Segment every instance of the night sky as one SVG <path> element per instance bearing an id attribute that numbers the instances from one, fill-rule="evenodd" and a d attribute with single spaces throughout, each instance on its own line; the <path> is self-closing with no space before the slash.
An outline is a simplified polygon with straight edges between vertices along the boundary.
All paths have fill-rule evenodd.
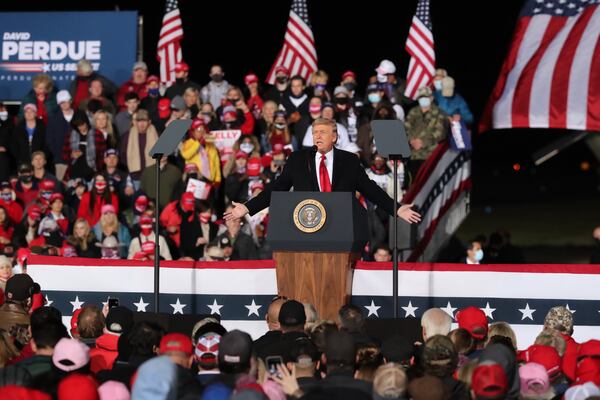
<path id="1" fill-rule="evenodd" d="M 238 84 L 243 83 L 243 76 L 251 70 L 264 79 L 281 47 L 291 1 L 246 1 L 242 2 L 179 0 L 184 28 L 183 55 L 190 66 L 192 79 L 202 84 L 207 82 L 210 65 L 217 63 L 223 64 L 228 81 Z M 502 132 L 492 131 L 474 137 L 474 203 L 513 201 L 517 192 L 520 199 L 537 199 L 548 194 L 561 195 L 566 192 L 579 196 L 597 195 L 599 186 L 596 160 L 582 141 L 539 167 L 533 168 L 531 153 L 566 133 L 543 130 L 512 130 Z M 405 76 L 409 58 L 403 46 L 418 1 L 322 1 L 309 0 L 308 5 L 320 67 L 330 74 L 330 84 L 336 85 L 343 70 L 352 69 L 358 74 L 360 89 L 383 58 L 394 61 L 401 76 Z M 502 63 L 509 46 L 513 31 L 523 0 L 510 0 L 498 2 L 431 0 L 431 9 L 437 65 L 447 69 L 457 82 L 457 91 L 463 95 L 478 119 L 496 80 Z M 152 73 L 158 73 L 155 51 L 164 7 L 164 1 L 107 1 L 3 2 L 3 11 L 115 10 L 137 10 L 144 18 L 143 53 Z M 581 161 L 590 161 L 591 168 L 587 173 L 580 170 Z M 512 168 L 517 162 L 522 167 L 518 172 Z"/>

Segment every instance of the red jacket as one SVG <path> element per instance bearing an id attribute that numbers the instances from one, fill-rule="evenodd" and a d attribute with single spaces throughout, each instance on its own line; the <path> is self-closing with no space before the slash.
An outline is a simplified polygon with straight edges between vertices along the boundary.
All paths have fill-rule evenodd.
<path id="1" fill-rule="evenodd" d="M 96 197 L 93 210 L 90 210 L 90 206 L 91 192 L 86 192 L 82 196 L 78 210 L 77 218 L 86 218 L 91 228 L 99 221 L 101 214 L 101 207 L 106 204 L 102 197 L 98 196 Z M 119 211 L 118 200 L 117 196 L 113 193 L 111 193 L 111 199 L 110 203 L 114 206 L 117 215 Z"/>
<path id="2" fill-rule="evenodd" d="M 181 224 L 182 220 L 181 216 L 177 209 L 178 200 L 168 203 L 161 213 L 159 221 L 162 226 L 166 229 L 170 226 L 177 226 L 178 228 L 177 232 L 173 233 L 169 233 L 170 237 L 179 248 L 180 244 L 180 233 L 179 228 Z"/>
<path id="3" fill-rule="evenodd" d="M 575 381 L 577 364 L 577 358 L 579 349 L 579 345 L 571 336 L 561 333 L 562 338 L 566 341 L 566 348 L 562 358 L 561 368 L 565 376 L 571 381 Z"/>
<path id="4" fill-rule="evenodd" d="M 96 339 L 96 347 L 91 349 L 90 350 L 90 370 L 95 374 L 102 370 L 110 370 L 112 367 L 118 355 L 118 344 L 119 336 L 114 334 L 106 333 Z"/>
<path id="5" fill-rule="evenodd" d="M 21 222 L 23 218 L 23 208 L 18 202 L 14 201 L 7 203 L 0 199 L 0 205 L 5 208 L 9 217 L 13 224 L 17 224 Z"/>
<path id="6" fill-rule="evenodd" d="M 120 86 L 117 96 L 117 104 L 120 108 L 120 110 L 123 110 L 125 106 L 125 95 L 129 92 L 134 92 L 138 94 L 140 100 L 148 96 L 147 91 L 146 83 L 139 84 L 135 84 L 131 78 Z"/>

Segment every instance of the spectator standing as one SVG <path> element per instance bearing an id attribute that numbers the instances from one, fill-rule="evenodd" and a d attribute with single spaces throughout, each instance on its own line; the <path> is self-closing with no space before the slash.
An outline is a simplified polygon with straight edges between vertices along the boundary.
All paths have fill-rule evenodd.
<path id="1" fill-rule="evenodd" d="M 18 116 L 20 118 L 24 117 L 26 105 L 31 104 L 36 106 L 36 117 L 42 121 L 45 126 L 48 122 L 48 118 L 53 115 L 59 110 L 56 101 L 56 90 L 52 78 L 46 74 L 39 74 L 32 78 L 32 88 L 25 96 L 22 100 Z"/>
<path id="2" fill-rule="evenodd" d="M 147 87 L 146 82 L 148 75 L 148 69 L 146 63 L 142 61 L 134 63 L 132 71 L 132 78 L 121 85 L 117 95 L 117 106 L 122 110 L 125 106 L 125 97 L 126 93 L 133 92 L 137 93 L 140 100 L 147 96 Z"/>
<path id="3" fill-rule="evenodd" d="M 154 126 L 151 124 L 147 110 L 138 110 L 135 115 L 133 127 L 130 130 L 122 139 L 121 144 L 121 149 L 120 153 L 125 157 L 125 162 L 133 180 L 135 189 L 139 189 L 142 172 L 147 166 L 153 165 L 156 162 L 150 157 L 149 152 L 158 140 L 158 134 Z"/>
<path id="4" fill-rule="evenodd" d="M 210 102 L 215 109 L 222 105 L 222 100 L 226 98 L 226 94 L 230 84 L 224 79 L 225 73 L 221 65 L 216 64 L 211 66 L 209 74 L 211 81 L 201 89 L 200 94 L 202 103 Z"/>

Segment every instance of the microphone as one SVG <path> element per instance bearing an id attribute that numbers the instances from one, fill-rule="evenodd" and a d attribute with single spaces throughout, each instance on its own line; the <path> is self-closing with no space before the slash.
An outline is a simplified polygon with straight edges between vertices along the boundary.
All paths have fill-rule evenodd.
<path id="1" fill-rule="evenodd" d="M 311 148 L 311 151 L 314 153 L 316 153 L 318 149 L 319 148 L 315 145 L 314 144 Z"/>

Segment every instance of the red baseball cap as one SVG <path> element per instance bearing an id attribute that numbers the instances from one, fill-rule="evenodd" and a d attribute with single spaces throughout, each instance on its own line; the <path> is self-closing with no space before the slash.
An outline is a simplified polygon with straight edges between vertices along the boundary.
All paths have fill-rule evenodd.
<path id="1" fill-rule="evenodd" d="M 280 65 L 275 68 L 275 72 L 276 74 L 281 72 L 287 74 L 285 75 L 289 75 L 289 70 L 284 66 Z"/>
<path id="2" fill-rule="evenodd" d="M 142 215 L 139 220 L 139 224 L 142 225 L 146 225 L 151 224 L 153 223 L 153 219 L 151 216 L 147 215 Z"/>
<path id="3" fill-rule="evenodd" d="M 193 345 L 191 339 L 186 335 L 179 333 L 169 333 L 163 337 L 160 343 L 159 353 L 162 354 L 173 351 L 177 351 L 185 353 L 187 355 L 193 355 Z"/>
<path id="4" fill-rule="evenodd" d="M 194 130 L 201 126 L 206 126 L 204 119 L 200 118 L 195 118 L 192 122 L 191 129 Z"/>
<path id="5" fill-rule="evenodd" d="M 58 398 L 62 400 L 99 400 L 98 388 L 98 384 L 92 376 L 76 373 L 63 378 L 58 385 L 58 391 L 57 389 Z"/>
<path id="6" fill-rule="evenodd" d="M 263 181 L 257 180 L 259 181 L 255 181 L 250 184 L 250 190 L 253 191 L 258 189 L 263 190 L 264 188 L 264 184 L 261 182 Z"/>
<path id="7" fill-rule="evenodd" d="M 470 333 L 473 338 L 480 340 L 484 339 L 486 337 L 488 329 L 488 321 L 486 316 L 484 312 L 480 309 L 474 306 L 470 306 L 459 311 L 456 316 L 456 319 L 460 328 L 466 329 Z M 484 330 L 483 333 L 475 333 L 474 330 L 478 328 L 482 328 Z"/>
<path id="8" fill-rule="evenodd" d="M 34 203 L 27 209 L 27 213 L 28 217 L 34 220 L 37 220 L 41 218 L 42 212 L 41 208 L 38 204 Z"/>
<path id="9" fill-rule="evenodd" d="M 49 200 L 49 204 L 51 204 L 56 200 L 60 200 L 64 202 L 64 196 L 60 193 L 57 192 L 52 194 Z"/>
<path id="10" fill-rule="evenodd" d="M 342 80 L 347 79 L 345 78 L 351 77 L 355 79 L 356 79 L 356 74 L 352 71 L 348 70 L 342 74 Z"/>
<path id="11" fill-rule="evenodd" d="M 242 158 L 246 158 L 246 159 L 248 158 L 248 154 L 240 150 L 236 153 L 235 158 L 237 159 Z"/>
<path id="12" fill-rule="evenodd" d="M 487 365 L 478 365 L 473 372 L 471 388 L 477 396 L 486 397 L 499 397 L 507 393 L 508 383 L 506 375 L 501 366 L 497 364 L 491 364 Z"/>
<path id="13" fill-rule="evenodd" d="M 582 384 L 586 382 L 592 382 L 596 384 L 596 385 L 600 385 L 600 359 L 596 358 L 586 358 L 578 362 L 575 377 L 575 384 Z"/>
<path id="14" fill-rule="evenodd" d="M 141 195 L 136 198 L 134 205 L 137 211 L 141 212 L 145 211 L 149 203 L 148 197 L 144 195 Z"/>
<path id="15" fill-rule="evenodd" d="M 0 398 L 7 400 L 51 400 L 52 398 L 50 395 L 40 391 L 20 386 L 14 385 L 7 385 L 0 388 Z"/>
<path id="16" fill-rule="evenodd" d="M 579 360 L 586 357 L 596 357 L 600 356 L 600 340 L 592 339 L 580 344 L 578 351 L 577 359 Z"/>
<path id="17" fill-rule="evenodd" d="M 72 316 L 70 320 L 70 325 L 71 327 L 70 331 L 72 336 L 77 333 L 78 321 L 78 317 L 81 312 L 84 309 L 80 308 L 74 311 Z"/>
<path id="18" fill-rule="evenodd" d="M 186 192 L 182 194 L 181 199 L 181 205 L 183 210 L 188 212 L 194 210 L 195 200 L 193 193 L 189 192 Z"/>
<path id="19" fill-rule="evenodd" d="M 170 114 L 170 108 L 171 100 L 168 98 L 161 98 L 158 102 L 158 109 L 159 117 L 162 119 L 168 118 Z"/>
<path id="20" fill-rule="evenodd" d="M 532 362 L 544 366 L 550 378 L 561 370 L 561 358 L 555 348 L 551 346 L 534 344 L 525 350 L 519 353 L 518 357 L 519 361 L 523 361 L 527 363 Z"/>
<path id="21" fill-rule="evenodd" d="M 248 160 L 247 167 L 246 166 L 248 176 L 257 176 L 260 174 L 261 166 L 261 159 L 258 157 L 253 157 Z"/>
<path id="22" fill-rule="evenodd" d="M 186 163 L 184 169 L 184 173 L 197 172 L 199 171 L 198 166 L 194 163 Z"/>
<path id="23" fill-rule="evenodd" d="M 160 81 L 157 75 L 151 75 L 147 78 L 146 83 L 148 84 L 152 82 L 154 82 L 159 83 Z"/>
<path id="24" fill-rule="evenodd" d="M 185 72 L 189 71 L 189 67 L 187 63 L 182 61 L 183 62 L 176 63 L 174 67 L 175 72 Z"/>
<path id="25" fill-rule="evenodd" d="M 275 145 L 274 143 L 272 150 L 272 154 L 275 155 L 282 154 L 284 151 L 284 146 L 280 143 L 276 143 Z"/>
<path id="26" fill-rule="evenodd" d="M 43 179 L 40 183 L 40 190 L 47 191 L 54 191 L 56 185 L 54 181 L 49 179 Z"/>
<path id="27" fill-rule="evenodd" d="M 248 85 L 252 83 L 257 83 L 259 80 L 258 76 L 256 74 L 250 73 L 244 77 L 244 81 L 246 85 Z"/>

